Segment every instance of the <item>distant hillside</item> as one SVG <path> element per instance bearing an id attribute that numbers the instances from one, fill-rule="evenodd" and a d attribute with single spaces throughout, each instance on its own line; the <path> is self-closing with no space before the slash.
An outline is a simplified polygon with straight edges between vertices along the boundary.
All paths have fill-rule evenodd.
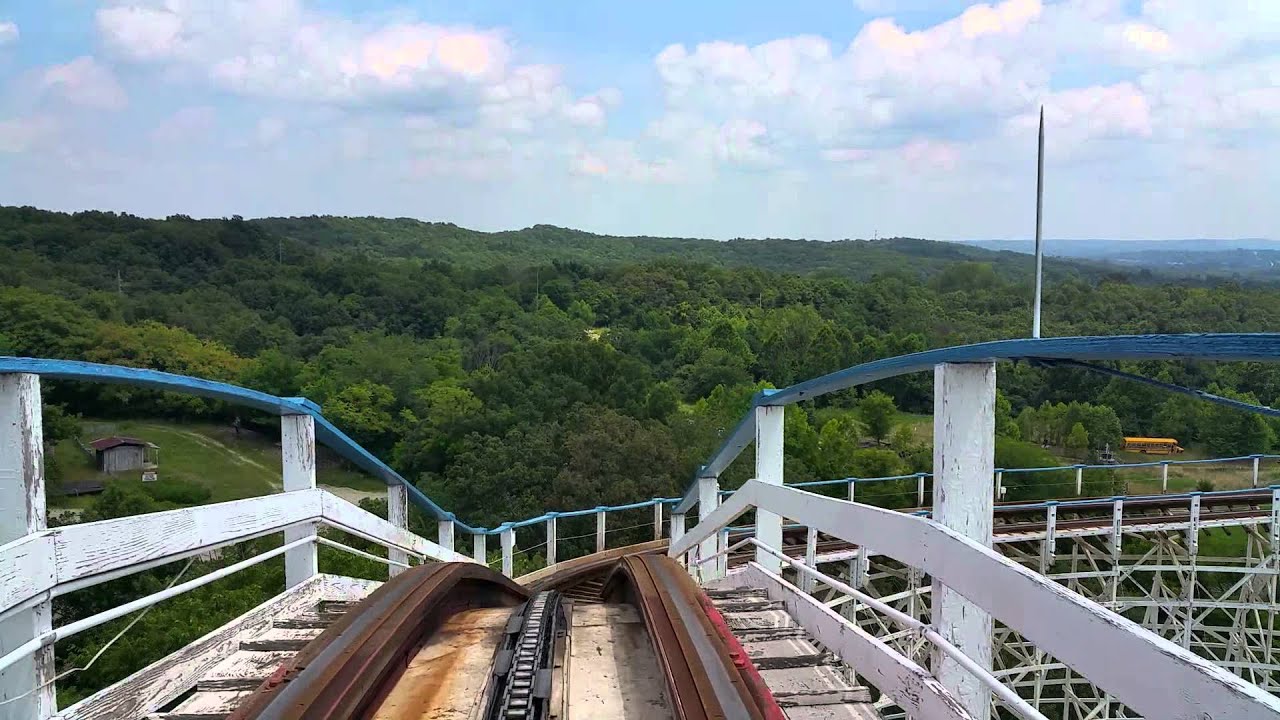
<path id="1" fill-rule="evenodd" d="M 546 264 L 553 261 L 586 263 L 590 265 L 635 263 L 670 257 L 728 267 L 754 267 L 797 274 L 830 274 L 864 280 L 880 272 L 903 271 L 929 276 L 958 261 L 990 262 L 1000 274 L 1010 278 L 1029 278 L 1032 271 L 1031 259 L 1014 252 L 996 251 L 955 243 L 906 238 L 826 242 L 770 238 L 718 241 L 710 239 L 607 236 L 542 224 L 521 230 L 487 233 L 443 223 L 430 223 L 407 219 L 314 217 L 272 218 L 251 221 L 268 232 L 320 249 L 364 251 L 378 256 L 441 260 L 473 267 Z M 1097 274 L 1096 264 L 1060 264 L 1049 271 L 1054 274 Z"/>
<path id="2" fill-rule="evenodd" d="M 1280 267 L 1280 241 L 1255 238 L 1237 239 L 1199 239 L 1132 241 L 1093 239 L 1085 240 L 1047 240 L 1044 250 L 1048 256 L 1081 261 L 1099 262 L 1132 270 L 1148 271 L 1159 276 L 1208 280 L 1231 278 L 1255 281 L 1275 281 Z M 1030 240 L 978 240 L 961 243 L 971 247 L 1032 254 L 1035 244 Z"/>

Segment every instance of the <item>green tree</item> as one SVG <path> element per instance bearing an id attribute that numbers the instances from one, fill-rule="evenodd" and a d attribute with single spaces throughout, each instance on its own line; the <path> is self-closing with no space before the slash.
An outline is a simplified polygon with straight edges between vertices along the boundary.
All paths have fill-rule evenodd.
<path id="1" fill-rule="evenodd" d="M 859 418 L 870 436 L 876 440 L 882 442 L 890 435 L 897 417 L 897 409 L 892 397 L 878 390 L 872 392 L 859 401 L 858 408 Z"/>
<path id="2" fill-rule="evenodd" d="M 1082 422 L 1076 422 L 1072 427 L 1065 441 L 1065 447 L 1078 453 L 1085 451 L 1089 446 L 1089 435 Z"/>

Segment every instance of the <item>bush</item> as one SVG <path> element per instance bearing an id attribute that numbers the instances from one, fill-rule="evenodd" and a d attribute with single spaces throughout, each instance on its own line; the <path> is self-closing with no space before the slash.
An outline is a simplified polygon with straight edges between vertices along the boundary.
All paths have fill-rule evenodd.
<path id="1" fill-rule="evenodd" d="M 210 499 L 212 494 L 208 488 L 193 482 L 174 479 L 166 479 L 141 485 L 147 495 L 157 502 L 169 503 L 181 506 L 196 505 L 204 503 Z"/>

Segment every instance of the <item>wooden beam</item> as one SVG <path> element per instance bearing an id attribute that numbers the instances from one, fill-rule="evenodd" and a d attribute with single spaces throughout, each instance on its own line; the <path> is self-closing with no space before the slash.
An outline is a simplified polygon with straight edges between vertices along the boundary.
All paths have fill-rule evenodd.
<path id="1" fill-rule="evenodd" d="M 988 484 L 994 472 L 994 449 L 995 363 L 942 364 L 935 368 L 934 397 L 934 459 L 933 520 L 988 548 L 992 545 L 994 499 Z M 937 632 L 988 671 L 992 665 L 992 619 L 985 610 L 934 576 L 932 582 L 932 622 Z M 980 680 L 935 647 L 932 657 L 935 675 L 975 720 L 987 720 L 990 716 L 991 692 Z"/>
<path id="2" fill-rule="evenodd" d="M 316 489 L 315 432 L 314 419 L 308 415 L 283 415 L 281 419 L 282 438 L 283 490 L 287 493 Z M 313 538 L 313 543 L 287 551 L 285 558 L 285 576 L 286 587 L 293 587 L 318 573 L 318 547 L 314 540 L 317 528 L 313 525 L 285 529 L 285 544 L 304 538 Z"/>
<path id="3" fill-rule="evenodd" d="M 0 374 L 0 543 L 13 543 L 3 547 L 22 557 L 0 564 L 0 580 L 19 587 L 18 592 L 28 592 L 56 572 L 47 541 L 26 539 L 47 529 L 40 378 L 31 374 Z M 53 646 L 47 646 L 0 673 L 0 701 L 15 700 L 0 707 L 0 715 L 42 720 L 56 713 Z M 12 613 L 0 623 L 0 648 L 9 649 L 27 642 L 51 630 L 52 614 L 51 602 L 45 601 Z M 31 572 L 31 577 L 21 577 L 24 572 Z M 13 594 L 5 591 L 0 597 Z"/>
<path id="4" fill-rule="evenodd" d="M 398 529 L 408 531 L 408 494 L 405 485 L 387 485 L 388 517 L 389 524 Z M 408 564 L 410 556 L 402 550 L 394 548 L 389 548 L 387 558 L 393 562 Z M 406 569 L 396 565 L 388 565 L 389 577 L 394 577 Z"/>
<path id="5" fill-rule="evenodd" d="M 784 406 L 771 407 L 758 407 L 754 409 L 756 434 L 755 444 L 756 452 L 756 477 L 760 482 L 779 486 L 783 484 L 784 449 Z M 758 508 L 756 515 L 756 539 L 766 546 L 778 551 L 782 551 L 782 517 L 770 509 Z M 756 562 L 772 572 L 780 572 L 781 564 L 779 559 L 757 548 Z"/>

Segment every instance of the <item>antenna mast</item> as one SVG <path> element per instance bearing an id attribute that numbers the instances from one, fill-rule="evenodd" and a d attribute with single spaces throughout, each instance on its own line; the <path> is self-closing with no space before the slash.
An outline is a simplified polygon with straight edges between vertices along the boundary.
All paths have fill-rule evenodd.
<path id="1" fill-rule="evenodd" d="M 1037 171 L 1036 212 L 1035 239 L 1035 281 L 1032 338 L 1041 338 L 1041 302 L 1043 278 L 1042 229 L 1043 186 L 1044 172 L 1044 111 L 1042 105 L 1040 109 L 1039 125 Z"/>

